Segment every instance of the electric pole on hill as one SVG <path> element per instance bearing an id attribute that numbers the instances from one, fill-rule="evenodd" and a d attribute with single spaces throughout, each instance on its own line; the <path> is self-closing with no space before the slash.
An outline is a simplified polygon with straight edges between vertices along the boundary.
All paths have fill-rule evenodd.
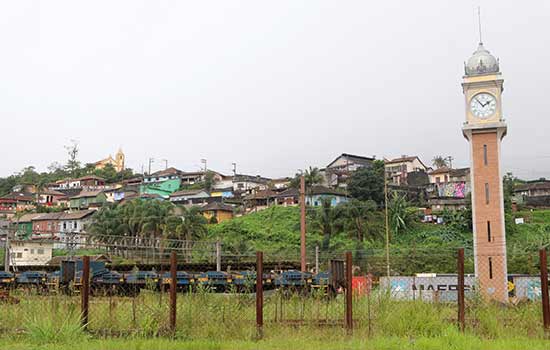
<path id="1" fill-rule="evenodd" d="M 306 271 L 306 214 L 305 191 L 305 179 L 303 175 L 300 178 L 300 200 L 301 218 L 300 222 L 301 230 L 301 271 Z"/>

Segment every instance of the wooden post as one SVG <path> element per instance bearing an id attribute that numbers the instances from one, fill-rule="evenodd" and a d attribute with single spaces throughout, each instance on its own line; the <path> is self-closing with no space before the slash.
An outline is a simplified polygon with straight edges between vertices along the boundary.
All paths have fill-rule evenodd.
<path id="1" fill-rule="evenodd" d="M 457 284 L 458 284 L 457 288 L 458 314 L 458 325 L 461 332 L 464 332 L 465 328 L 465 307 L 464 294 L 465 296 L 464 287 L 464 248 L 458 249 L 457 269 L 458 279 Z"/>
<path id="2" fill-rule="evenodd" d="M 263 252 L 259 251 L 256 254 L 257 261 L 256 264 L 256 322 L 258 334 L 258 338 L 262 338 L 263 334 Z"/>
<path id="3" fill-rule="evenodd" d="M 305 272 L 307 267 L 306 266 L 306 214 L 305 191 L 305 179 L 303 175 L 300 178 L 300 214 L 301 218 L 300 222 L 301 234 L 301 272 Z"/>
<path id="4" fill-rule="evenodd" d="M 89 303 L 90 281 L 90 260 L 89 256 L 83 256 L 83 264 L 82 279 L 81 302 L 81 319 L 83 328 L 87 329 L 88 324 L 89 320 Z"/>
<path id="5" fill-rule="evenodd" d="M 550 329 L 550 307 L 548 289 L 548 281 L 547 258 L 547 254 L 546 249 L 540 249 L 539 253 L 540 257 L 540 266 L 541 288 L 542 300 L 543 322 L 544 329 L 547 333 Z"/>
<path id="6" fill-rule="evenodd" d="M 352 252 L 346 252 L 346 272 L 345 270 L 346 276 L 346 287 L 345 294 L 346 292 L 345 299 L 346 302 L 345 307 L 345 324 L 348 334 L 351 334 L 353 329 L 353 310 L 352 279 Z"/>
<path id="7" fill-rule="evenodd" d="M 177 299 L 177 295 L 176 291 L 177 283 L 177 256 L 175 251 L 172 251 L 170 258 L 170 331 L 175 335 L 176 327 L 176 321 Z"/>

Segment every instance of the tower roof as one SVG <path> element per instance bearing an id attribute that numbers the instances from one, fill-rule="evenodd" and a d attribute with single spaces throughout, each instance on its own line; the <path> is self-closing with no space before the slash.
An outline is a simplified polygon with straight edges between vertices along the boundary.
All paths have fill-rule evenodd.
<path id="1" fill-rule="evenodd" d="M 498 59 L 494 56 L 484 47 L 482 42 L 480 42 L 477 49 L 468 60 L 465 64 L 465 73 L 467 76 L 482 75 L 494 73 L 499 73 L 499 63 Z"/>

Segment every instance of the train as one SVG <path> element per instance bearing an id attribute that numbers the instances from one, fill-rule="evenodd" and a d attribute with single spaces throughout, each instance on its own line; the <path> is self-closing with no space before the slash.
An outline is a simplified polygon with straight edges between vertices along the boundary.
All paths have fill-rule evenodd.
<path id="1" fill-rule="evenodd" d="M 98 294 L 137 295 L 143 290 L 165 291 L 169 289 L 171 278 L 170 272 L 164 272 L 137 270 L 126 272 L 119 272 L 107 268 L 104 262 L 90 262 L 90 287 L 92 294 Z M 83 267 L 82 260 L 62 262 L 60 269 L 49 272 L 44 271 L 0 272 L 0 289 L 33 289 L 39 292 L 47 293 L 53 291 L 59 291 L 65 293 L 73 293 L 79 290 L 82 285 Z M 192 292 L 200 290 L 211 292 L 254 292 L 256 283 L 256 271 L 248 270 L 231 272 L 219 271 L 192 272 L 182 271 L 176 271 L 176 287 L 178 291 L 187 291 Z M 326 272 L 314 273 L 295 270 L 288 270 L 275 272 L 265 272 L 262 277 L 264 290 L 279 289 L 295 292 L 307 292 L 315 290 L 321 290 L 328 293 L 336 289 L 330 286 L 330 273 Z"/>

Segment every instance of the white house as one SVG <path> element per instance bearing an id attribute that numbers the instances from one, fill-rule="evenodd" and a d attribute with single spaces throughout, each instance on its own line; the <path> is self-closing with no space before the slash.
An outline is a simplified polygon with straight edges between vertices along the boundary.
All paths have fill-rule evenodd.
<path id="1" fill-rule="evenodd" d="M 59 241 L 54 244 L 54 249 L 68 249 L 70 248 L 77 249 L 81 247 L 85 244 L 85 236 L 82 235 L 91 222 L 93 214 L 97 211 L 94 210 L 82 210 L 62 214 L 59 218 L 59 233 L 56 235 Z"/>
<path id="2" fill-rule="evenodd" d="M 384 161 L 385 165 L 385 169 L 386 175 L 391 182 L 396 185 L 407 185 L 407 175 L 410 173 L 421 171 L 426 173 L 429 169 L 420 159 L 418 156 L 409 156 L 403 155 L 401 157 L 389 160 Z"/>
<path id="3" fill-rule="evenodd" d="M 52 257 L 53 243 L 48 241 L 31 241 L 27 240 L 23 241 L 15 240 L 10 242 L 10 266 L 38 266 L 45 265 Z"/>
<path id="4" fill-rule="evenodd" d="M 233 177 L 233 191 L 235 192 L 248 193 L 252 193 L 253 190 L 258 191 L 262 191 L 267 190 L 270 179 L 259 176 L 255 176 L 238 174 Z"/>

